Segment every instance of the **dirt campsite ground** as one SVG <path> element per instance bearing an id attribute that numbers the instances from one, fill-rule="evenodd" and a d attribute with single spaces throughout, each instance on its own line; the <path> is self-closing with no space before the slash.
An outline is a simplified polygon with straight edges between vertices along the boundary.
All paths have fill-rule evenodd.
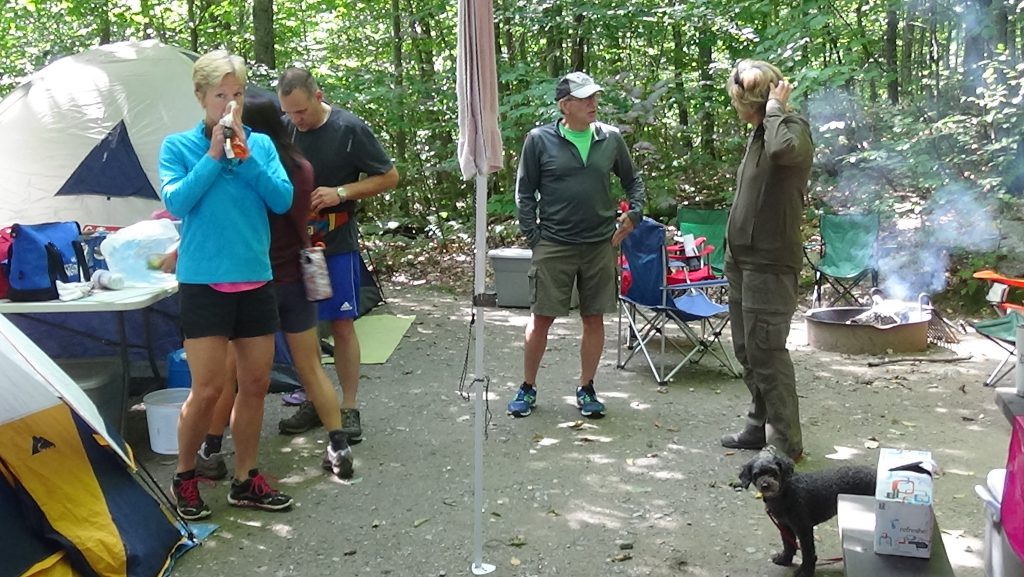
<path id="1" fill-rule="evenodd" d="M 606 347 L 596 385 L 608 408 L 608 417 L 597 421 L 580 420 L 572 397 L 578 369 L 579 318 L 562 319 L 554 326 L 540 376 L 538 409 L 528 419 L 512 419 L 504 408 L 521 379 L 521 338 L 528 315 L 524 309 L 489 309 L 486 316 L 486 368 L 492 417 L 484 447 L 484 562 L 497 566 L 494 575 L 787 576 L 794 570 L 769 563 L 780 538 L 753 492 L 734 488 L 738 470 L 753 453 L 722 449 L 718 437 L 739 427 L 748 397 L 745 386 L 707 361 L 684 370 L 670 385 L 659 388 L 640 362 L 616 369 L 616 317 L 606 318 Z M 390 287 L 384 312 L 417 317 L 387 364 L 364 366 L 360 395 L 365 441 L 355 446 L 356 478 L 349 483 L 333 479 L 318 468 L 326 437 L 320 429 L 292 437 L 277 435 L 277 420 L 291 412 L 276 394 L 267 397 L 261 449 L 263 470 L 297 500 L 293 511 L 275 514 L 229 508 L 226 482 L 202 488 L 219 528 L 203 545 L 182 557 L 173 572 L 180 577 L 289 576 L 469 576 L 473 553 L 473 409 L 458 393 L 466 362 L 470 311 L 466 301 L 426 287 Z M 959 363 L 901 363 L 869 368 L 870 357 L 824 353 L 808 348 L 802 317 L 797 313 L 790 341 L 797 373 L 807 459 L 798 468 L 802 472 L 846 463 L 875 465 L 878 445 L 930 450 L 944 471 L 935 484 L 935 510 L 945 544 L 958 577 L 982 576 L 984 513 L 972 487 L 1005 462 L 1010 428 L 982 382 L 999 357 L 997 348 L 972 334 L 955 351 L 974 358 Z M 137 408 L 131 413 L 128 438 L 156 478 L 166 484 L 173 470 L 172 458 L 149 453 L 144 413 Z M 819 558 L 842 555 L 835 520 L 817 528 Z M 819 576 L 842 576 L 842 565 L 819 566 Z M 955 353 L 934 347 L 926 354 L 938 357 Z"/>

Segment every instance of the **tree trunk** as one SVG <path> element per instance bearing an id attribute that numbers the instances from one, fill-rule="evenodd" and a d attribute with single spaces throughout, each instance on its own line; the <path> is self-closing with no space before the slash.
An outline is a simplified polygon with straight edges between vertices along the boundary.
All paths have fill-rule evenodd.
<path id="1" fill-rule="evenodd" d="M 859 0 L 856 10 L 856 28 L 857 32 L 860 37 L 867 37 L 864 25 L 865 0 Z M 878 101 L 878 84 L 876 79 L 873 75 L 868 83 L 868 100 L 873 103 Z M 874 55 L 867 43 L 861 43 L 861 49 L 864 65 L 870 65 L 875 59 Z"/>
<path id="2" fill-rule="evenodd" d="M 587 33 L 583 25 L 585 17 L 583 13 L 578 13 L 575 18 L 575 28 L 573 45 L 571 59 L 571 69 L 574 71 L 581 71 L 586 70 L 586 60 L 585 62 Z"/>
<path id="3" fill-rule="evenodd" d="M 101 45 L 109 44 L 111 41 L 111 31 L 110 6 L 108 0 L 98 0 L 96 6 L 98 22 L 97 21 L 98 40 Z"/>
<path id="4" fill-rule="evenodd" d="M 275 38 L 274 29 L 273 0 L 254 0 L 252 11 L 254 40 L 254 58 L 255 62 L 266 66 L 271 69 L 276 69 Z"/>
<path id="5" fill-rule="evenodd" d="M 189 26 L 190 49 L 194 52 L 198 52 L 198 48 L 199 40 L 198 36 L 199 30 L 199 16 L 196 5 L 196 0 L 187 0 L 187 15 Z"/>
<path id="6" fill-rule="evenodd" d="M 887 95 L 891 104 L 896 105 L 899 103 L 899 72 L 897 68 L 897 47 L 898 13 L 894 6 L 891 5 L 886 11 L 886 29 L 883 48 L 886 67 L 886 74 L 888 78 L 887 87 Z"/>
<path id="7" fill-rule="evenodd" d="M 394 88 L 395 104 L 399 106 L 405 98 L 404 75 L 402 14 L 400 0 L 391 0 L 392 39 L 393 43 L 392 56 L 392 65 L 394 72 Z M 408 138 L 405 124 L 395 127 L 395 141 L 397 158 L 405 160 L 407 155 L 407 146 Z"/>
<path id="8" fill-rule="evenodd" d="M 992 0 L 973 0 L 966 3 L 963 65 L 964 69 L 964 85 L 961 90 L 964 97 L 973 97 L 977 88 L 983 85 L 983 68 L 981 63 L 987 56 L 987 45 L 985 35 L 985 28 L 989 20 L 988 9 Z"/>
<path id="9" fill-rule="evenodd" d="M 711 71 L 715 33 L 703 26 L 698 33 L 698 55 L 697 68 L 699 72 L 700 102 L 714 102 L 714 83 Z M 715 138 L 715 119 L 709 107 L 701 107 L 698 115 L 700 119 L 701 131 L 700 145 L 703 152 L 711 158 L 717 159 L 717 152 L 714 144 Z"/>
<path id="10" fill-rule="evenodd" d="M 1005 55 L 1009 53 L 1010 39 L 1011 38 L 1007 7 L 1004 0 L 994 0 L 992 6 L 992 18 L 994 37 L 994 49 L 997 53 Z M 1000 79 L 1000 83 L 1005 81 L 1005 75 Z"/>
<path id="11" fill-rule="evenodd" d="M 543 59 L 550 77 L 557 78 L 563 75 L 565 70 L 565 62 L 563 54 L 563 38 L 561 21 L 562 17 L 562 9 L 560 4 L 556 3 L 544 9 L 545 33 L 545 43 Z"/>
<path id="12" fill-rule="evenodd" d="M 675 79 L 675 93 L 674 97 L 677 107 L 677 119 L 682 137 L 681 144 L 684 151 L 689 152 L 693 147 L 693 139 L 690 133 L 687 97 L 687 88 L 685 84 L 686 60 L 687 52 L 682 31 L 683 24 L 678 22 L 672 26 L 673 46 L 672 56 L 673 66 L 673 72 Z"/>
<path id="13" fill-rule="evenodd" d="M 929 0 L 928 32 L 929 48 L 929 67 L 932 77 L 932 92 L 937 104 L 936 111 L 940 112 L 938 107 L 941 106 L 940 93 L 941 95 L 940 75 L 942 62 L 948 59 L 948 42 L 945 49 L 940 48 L 940 44 L 938 26 L 938 17 L 936 4 L 936 0 Z"/>

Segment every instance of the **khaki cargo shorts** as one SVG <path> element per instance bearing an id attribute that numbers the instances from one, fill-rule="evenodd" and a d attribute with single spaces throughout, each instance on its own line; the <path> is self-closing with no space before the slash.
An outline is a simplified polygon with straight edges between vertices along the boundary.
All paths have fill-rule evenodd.
<path id="1" fill-rule="evenodd" d="M 538 315 L 558 317 L 569 315 L 574 282 L 578 290 L 580 315 L 585 316 L 615 313 L 617 300 L 616 250 L 609 241 L 589 244 L 564 245 L 542 240 L 533 249 L 529 277 L 531 312 Z"/>

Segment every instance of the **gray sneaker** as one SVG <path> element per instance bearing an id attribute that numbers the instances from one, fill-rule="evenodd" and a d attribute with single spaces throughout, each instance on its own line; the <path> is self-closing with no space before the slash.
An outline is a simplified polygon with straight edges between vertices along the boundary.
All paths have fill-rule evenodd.
<path id="1" fill-rule="evenodd" d="M 316 427 L 321 426 L 321 422 L 314 406 L 311 401 L 306 400 L 301 403 L 295 413 L 288 417 L 279 421 L 279 430 L 280 434 L 297 434 L 305 432 Z"/>
<path id="2" fill-rule="evenodd" d="M 354 472 L 354 460 L 352 451 L 348 444 L 336 452 L 329 442 L 322 462 L 322 468 L 331 472 L 340 479 L 352 479 Z"/>
<path id="3" fill-rule="evenodd" d="M 217 480 L 224 479 L 228 473 L 224 455 L 221 453 L 214 453 L 208 457 L 204 457 L 202 447 L 196 456 L 196 476 L 212 480 Z"/>
<path id="4" fill-rule="evenodd" d="M 358 409 L 341 409 L 342 425 L 341 431 L 346 435 L 350 443 L 359 443 L 362 439 L 362 432 L 360 420 L 360 413 Z"/>

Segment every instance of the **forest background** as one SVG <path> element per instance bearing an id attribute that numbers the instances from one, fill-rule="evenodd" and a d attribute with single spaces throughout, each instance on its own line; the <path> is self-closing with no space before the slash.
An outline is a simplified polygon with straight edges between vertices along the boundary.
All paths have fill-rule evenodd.
<path id="1" fill-rule="evenodd" d="M 724 91 L 725 77 L 739 58 L 773 61 L 796 86 L 792 102 L 812 123 L 816 152 L 805 228 L 808 239 L 814 234 L 819 211 L 878 211 L 883 217 L 883 258 L 891 271 L 912 272 L 911 291 L 935 293 L 946 306 L 980 308 L 986 288 L 969 277 L 977 269 L 992 266 L 1012 275 L 1024 275 L 1020 197 L 1024 194 L 1024 64 L 1024 2 L 997 0 L 742 0 L 675 3 L 647 0 L 534 1 L 493 0 L 505 169 L 489 178 L 489 247 L 518 243 L 514 201 L 515 169 L 524 136 L 532 126 L 557 118 L 552 89 L 558 76 L 583 69 L 605 87 L 599 118 L 621 128 L 647 183 L 651 216 L 671 223 L 678 207 L 727 208 L 748 130 L 737 118 Z M 300 65 L 313 70 L 329 100 L 365 118 L 394 158 L 403 180 L 397 189 L 364 203 L 361 228 L 381 270 L 399 280 L 435 282 L 459 290 L 469 289 L 473 236 L 472 185 L 462 180 L 456 159 L 456 2 L 431 0 L 129 0 L 4 0 L 0 25 L 0 97 L 52 60 L 112 41 L 153 38 L 200 53 L 222 47 L 243 56 L 252 68 L 251 82 L 270 88 L 285 66 Z"/>

